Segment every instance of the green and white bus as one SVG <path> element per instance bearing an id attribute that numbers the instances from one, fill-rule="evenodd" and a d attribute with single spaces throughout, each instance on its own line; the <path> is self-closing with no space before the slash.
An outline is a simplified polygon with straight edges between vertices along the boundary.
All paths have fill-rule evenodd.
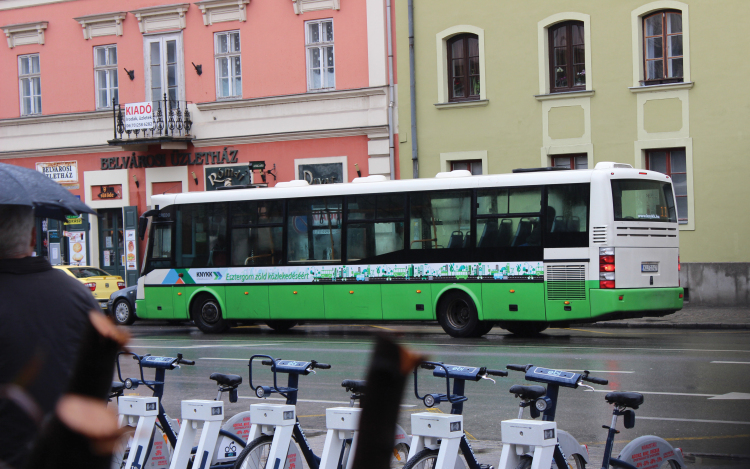
<path id="1" fill-rule="evenodd" d="M 381 176 L 362 177 L 345 184 L 311 185 L 301 180 L 279 183 L 274 188 L 249 188 L 152 196 L 154 209 L 147 212 L 149 242 L 137 291 L 137 314 L 140 319 L 192 319 L 203 332 L 222 332 L 232 325 L 262 322 L 277 330 L 286 330 L 303 321 L 436 321 L 453 337 L 480 337 L 496 325 L 517 334 L 533 334 L 554 325 L 671 314 L 683 307 L 683 290 L 679 284 L 678 222 L 672 183 L 667 175 L 615 163 L 599 163 L 594 170 L 517 170 L 510 174 L 473 176 L 467 171 L 440 172 L 435 178 L 390 181 Z"/>

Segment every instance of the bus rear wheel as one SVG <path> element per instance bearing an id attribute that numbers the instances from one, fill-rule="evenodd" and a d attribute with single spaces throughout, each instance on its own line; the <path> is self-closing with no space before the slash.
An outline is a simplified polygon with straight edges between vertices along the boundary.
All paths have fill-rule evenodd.
<path id="1" fill-rule="evenodd" d="M 219 333 L 225 331 L 228 327 L 228 325 L 222 316 L 221 308 L 217 300 L 212 295 L 204 294 L 197 297 L 194 301 L 191 310 L 191 316 L 196 326 L 204 333 Z"/>
<path id="2" fill-rule="evenodd" d="M 477 307 L 469 295 L 462 291 L 455 290 L 447 293 L 440 300 L 437 313 L 437 318 L 439 323 L 446 333 L 453 337 L 459 338 L 474 337 L 482 331 L 482 325 L 478 318 Z"/>
<path id="3" fill-rule="evenodd" d="M 529 337 L 537 335 L 548 328 L 548 323 L 544 322 L 517 321 L 500 324 L 500 327 L 507 330 L 513 334 L 522 337 Z"/>

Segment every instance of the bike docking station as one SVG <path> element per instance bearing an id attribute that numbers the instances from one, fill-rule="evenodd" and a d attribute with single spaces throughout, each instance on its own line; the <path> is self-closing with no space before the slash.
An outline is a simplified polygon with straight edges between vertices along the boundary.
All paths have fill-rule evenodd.
<path id="1" fill-rule="evenodd" d="M 182 423 L 169 468 L 174 469 L 184 469 L 188 467 L 194 440 L 200 425 L 201 429 L 200 439 L 195 453 L 195 459 L 193 464 L 196 469 L 207 469 L 211 463 L 210 459 L 214 451 L 224 417 L 223 401 L 205 400 L 184 400 L 181 404 Z"/>
<path id="2" fill-rule="evenodd" d="M 286 461 L 292 440 L 292 435 L 296 420 L 296 406 L 283 404 L 274 405 L 264 404 L 251 404 L 250 413 L 252 423 L 248 437 L 248 444 L 263 435 L 273 436 L 271 447 L 267 459 L 268 467 L 279 468 L 286 467 L 281 462 Z"/>
<path id="3" fill-rule="evenodd" d="M 327 433 L 321 458 L 321 463 L 319 469 L 337 469 L 340 457 L 341 449 L 347 439 L 351 440 L 351 446 L 349 450 L 349 455 L 345 467 L 340 469 L 352 469 L 353 462 L 357 444 L 361 408 L 345 407 L 326 408 L 326 421 Z"/>
<path id="4" fill-rule="evenodd" d="M 531 469 L 545 469 L 551 467 L 555 448 L 557 444 L 557 430 L 555 421 L 533 421 L 522 419 L 514 419 L 501 422 L 502 450 L 498 469 L 515 469 L 521 461 L 521 457 L 529 452 L 533 447 L 533 456 Z"/>
<path id="5" fill-rule="evenodd" d="M 125 467 L 143 467 L 159 411 L 159 399 L 156 397 L 142 397 L 120 396 L 118 399 L 118 410 L 119 414 L 118 425 L 121 428 L 125 426 L 135 426 L 135 431 L 130 448 L 133 449 L 129 453 Z"/>
<path id="6" fill-rule="evenodd" d="M 439 448 L 438 457 L 434 469 L 452 469 L 456 467 L 463 467 L 459 459 L 459 448 L 464 435 L 463 428 L 463 416 L 454 414 L 437 414 L 429 412 L 413 414 L 411 418 L 412 434 L 412 441 L 407 461 L 411 460 L 414 456 L 425 448 Z"/>

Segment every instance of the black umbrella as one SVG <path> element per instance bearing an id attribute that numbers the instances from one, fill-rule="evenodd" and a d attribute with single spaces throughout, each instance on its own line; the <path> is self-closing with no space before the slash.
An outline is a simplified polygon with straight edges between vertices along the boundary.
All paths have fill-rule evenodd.
<path id="1" fill-rule="evenodd" d="M 64 220 L 67 215 L 78 215 L 82 213 L 97 213 L 62 186 L 40 172 L 30 169 L 12 165 L 0 163 L 0 205 L 21 205 L 34 207 L 36 217 Z"/>

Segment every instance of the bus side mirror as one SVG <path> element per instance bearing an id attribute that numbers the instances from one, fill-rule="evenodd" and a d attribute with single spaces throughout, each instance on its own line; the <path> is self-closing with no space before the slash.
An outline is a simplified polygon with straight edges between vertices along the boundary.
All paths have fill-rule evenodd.
<path id="1" fill-rule="evenodd" d="M 148 224 L 148 220 L 144 217 L 142 215 L 139 219 L 138 226 L 139 237 L 142 241 L 145 237 L 145 236 Z"/>

